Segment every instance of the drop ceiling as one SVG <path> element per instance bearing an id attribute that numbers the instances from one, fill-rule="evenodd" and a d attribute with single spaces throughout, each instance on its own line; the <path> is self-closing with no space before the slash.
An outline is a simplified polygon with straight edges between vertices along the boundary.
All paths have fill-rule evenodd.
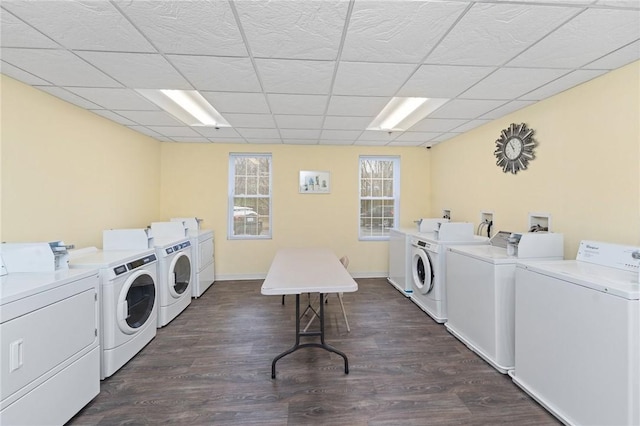
<path id="1" fill-rule="evenodd" d="M 166 142 L 269 144 L 431 146 L 640 59 L 640 0 L 596 0 L 304 1 L 162 1 L 114 0 L 72 1 L 4 0 L 1 4 L 1 29 L 0 56 L 2 73 L 136 131 Z M 199 91 L 231 124 L 231 128 L 188 127 L 138 94 L 134 89 L 186 89 Z M 371 121 L 393 96 L 437 97 L 451 100 L 407 131 L 385 132 L 365 130 Z"/>

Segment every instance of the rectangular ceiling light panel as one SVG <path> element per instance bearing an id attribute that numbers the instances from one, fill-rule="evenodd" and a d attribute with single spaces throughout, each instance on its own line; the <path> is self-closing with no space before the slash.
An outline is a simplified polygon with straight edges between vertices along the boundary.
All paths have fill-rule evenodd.
<path id="1" fill-rule="evenodd" d="M 231 126 L 217 110 L 211 106 L 201 94 L 193 90 L 161 90 L 139 89 L 136 91 L 155 104 L 181 121 L 190 126 L 231 127 Z"/>
<path id="2" fill-rule="evenodd" d="M 403 131 L 408 129 L 446 103 L 450 99 L 436 98 L 402 97 L 394 97 L 382 110 L 370 124 L 366 130 L 393 131 Z"/>

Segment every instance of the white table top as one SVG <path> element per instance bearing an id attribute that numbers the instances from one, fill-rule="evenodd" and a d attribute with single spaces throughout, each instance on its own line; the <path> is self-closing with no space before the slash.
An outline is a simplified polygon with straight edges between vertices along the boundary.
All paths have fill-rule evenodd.
<path id="1" fill-rule="evenodd" d="M 261 289 L 261 293 L 265 295 L 279 295 L 309 293 L 313 292 L 324 293 L 355 292 L 359 288 L 356 283 L 333 252 L 327 249 L 317 248 L 285 248 L 278 251 L 275 256 Z"/>

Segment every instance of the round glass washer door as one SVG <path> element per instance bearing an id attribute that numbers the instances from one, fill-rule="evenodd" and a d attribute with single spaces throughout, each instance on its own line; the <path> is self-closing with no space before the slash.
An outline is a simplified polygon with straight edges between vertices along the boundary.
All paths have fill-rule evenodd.
<path id="1" fill-rule="evenodd" d="M 153 311 L 156 299 L 156 286 L 153 278 L 148 271 L 142 270 L 133 273 L 126 281 L 119 296 L 117 317 L 119 327 L 125 334 L 134 334 L 141 327 L 147 323 Z"/>
<path id="2" fill-rule="evenodd" d="M 412 270 L 413 282 L 415 286 L 421 294 L 427 294 L 432 291 L 434 284 L 434 278 L 431 260 L 427 252 L 421 249 L 415 249 L 412 264 Z"/>

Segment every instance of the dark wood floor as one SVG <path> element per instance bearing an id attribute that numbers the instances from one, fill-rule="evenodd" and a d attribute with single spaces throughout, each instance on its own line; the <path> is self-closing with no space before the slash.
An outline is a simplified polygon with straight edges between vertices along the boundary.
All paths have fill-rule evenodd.
<path id="1" fill-rule="evenodd" d="M 283 307 L 279 297 L 260 295 L 261 281 L 219 281 L 167 326 L 159 330 L 155 339 L 117 373 L 101 383 L 101 393 L 68 423 L 75 425 L 157 424 L 208 425 L 294 425 L 315 424 L 338 425 L 555 425 L 560 424 L 539 405 L 513 384 L 509 377 L 497 372 L 430 318 L 383 279 L 358 279 L 359 291 L 344 296 L 351 332 L 347 333 L 336 297 L 332 295 L 327 306 L 327 342 L 348 354 L 350 373 L 345 376 L 342 358 L 318 348 L 305 348 L 280 360 L 277 365 L 277 379 L 271 379 L 271 359 L 292 345 L 294 340 L 295 297 L 290 296 Z"/>

